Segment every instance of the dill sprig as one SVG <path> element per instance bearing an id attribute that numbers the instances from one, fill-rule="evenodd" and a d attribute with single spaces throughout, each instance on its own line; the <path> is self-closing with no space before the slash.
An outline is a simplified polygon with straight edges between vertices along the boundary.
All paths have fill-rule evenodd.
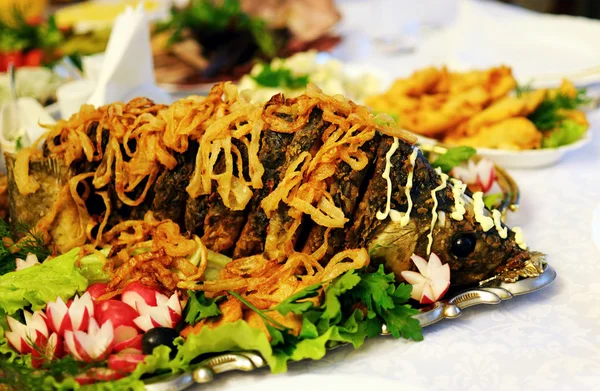
<path id="1" fill-rule="evenodd" d="M 65 357 L 49 361 L 43 362 L 38 370 L 26 364 L 16 360 L 12 362 L 0 359 L 0 384 L 6 385 L 9 389 L 20 390 L 40 390 L 46 388 L 47 378 L 52 378 L 59 383 L 65 380 L 87 372 L 95 368 L 106 368 L 106 363 L 89 363 L 78 361 L 71 355 L 66 355 Z"/>
<path id="2" fill-rule="evenodd" d="M 2 275 L 15 270 L 17 258 L 25 259 L 29 253 L 33 254 L 37 257 L 39 262 L 43 262 L 47 257 L 51 255 L 51 251 L 46 245 L 42 234 L 36 231 L 23 222 L 16 222 L 12 228 L 5 220 L 0 219 L 0 275 Z"/>
<path id="3" fill-rule="evenodd" d="M 548 131 L 557 128 L 566 117 L 562 111 L 565 110 L 573 110 L 584 104 L 588 103 L 590 99 L 587 95 L 585 89 L 578 89 L 574 97 L 560 92 L 553 97 L 547 96 L 536 109 L 527 117 L 531 120 L 538 130 L 543 131 Z"/>

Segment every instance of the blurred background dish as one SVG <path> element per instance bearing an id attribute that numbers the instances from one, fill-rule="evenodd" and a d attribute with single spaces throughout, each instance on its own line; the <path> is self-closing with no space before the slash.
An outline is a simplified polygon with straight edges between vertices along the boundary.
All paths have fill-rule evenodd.
<path id="1" fill-rule="evenodd" d="M 181 89 L 189 91 L 194 89 L 205 90 L 206 84 L 226 80 L 237 80 L 250 71 L 257 61 L 269 61 L 276 57 L 287 57 L 293 54 L 311 49 L 327 50 L 339 43 L 340 38 L 330 33 L 340 17 L 333 0 L 288 0 L 284 1 L 228 0 L 219 3 L 208 0 L 192 0 L 183 6 L 172 7 L 171 15 L 163 22 L 155 24 L 152 40 L 157 81 L 168 90 L 173 91 Z"/>
<path id="2" fill-rule="evenodd" d="M 395 118 L 398 127 L 411 131 L 433 143 L 442 142 L 448 145 L 464 145 L 478 148 L 479 152 L 501 164 L 512 167 L 537 167 L 554 163 L 567 151 L 583 146 L 590 135 L 588 131 L 589 125 L 583 106 L 589 102 L 585 89 L 578 89 L 569 80 L 564 80 L 559 88 L 536 89 L 528 85 L 519 85 L 512 74 L 511 67 L 497 66 L 493 68 L 463 72 L 450 71 L 445 67 L 429 67 L 416 71 L 408 77 L 397 79 L 386 92 L 366 98 L 366 104 L 376 111 L 389 114 Z"/>
<path id="3" fill-rule="evenodd" d="M 246 90 L 250 92 L 254 102 L 266 103 L 274 94 L 283 93 L 286 97 L 293 98 L 305 92 L 307 84 L 316 84 L 325 94 L 332 95 L 341 94 L 354 101 L 360 103 L 364 102 L 365 97 L 375 94 L 380 90 L 380 77 L 374 72 L 356 67 L 349 66 L 323 53 L 319 55 L 315 50 L 294 54 L 286 59 L 276 58 L 269 63 L 257 63 L 248 74 L 243 76 L 238 84 L 240 91 Z"/>

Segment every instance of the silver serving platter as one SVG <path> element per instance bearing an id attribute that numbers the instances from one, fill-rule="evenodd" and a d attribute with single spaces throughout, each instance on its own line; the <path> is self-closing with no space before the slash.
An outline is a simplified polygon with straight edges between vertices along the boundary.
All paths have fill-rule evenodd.
<path id="1" fill-rule="evenodd" d="M 420 323 L 422 327 L 428 326 L 445 319 L 453 319 L 459 317 L 464 309 L 479 305 L 493 305 L 498 304 L 515 296 L 527 294 L 543 288 L 553 282 L 556 277 L 556 271 L 547 263 L 543 265 L 543 272 L 536 277 L 521 279 L 513 283 L 508 283 L 495 280 L 480 283 L 478 287 L 463 291 L 446 300 L 438 302 L 432 307 L 414 316 Z M 195 384 L 201 384 L 211 382 L 217 374 L 233 371 L 250 371 L 267 366 L 266 362 L 259 354 L 249 351 L 242 351 L 217 355 L 205 360 L 196 365 L 193 370 L 180 374 L 169 374 L 152 378 L 146 381 L 146 391 L 176 391 L 183 390 Z M 384 325 L 382 332 L 383 335 L 389 334 Z M 334 345 L 333 348 L 342 345 Z"/>

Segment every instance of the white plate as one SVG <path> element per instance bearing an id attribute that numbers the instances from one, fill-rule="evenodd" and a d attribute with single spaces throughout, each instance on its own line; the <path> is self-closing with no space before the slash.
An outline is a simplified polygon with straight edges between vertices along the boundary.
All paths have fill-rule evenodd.
<path id="1" fill-rule="evenodd" d="M 555 148 L 547 148 L 532 150 L 523 150 L 519 151 L 484 148 L 477 148 L 477 153 L 491 160 L 498 165 L 507 168 L 539 168 L 553 165 L 559 162 L 562 157 L 568 152 L 580 149 L 589 143 L 592 138 L 591 131 L 588 130 L 582 139 L 572 144 Z M 437 140 L 421 136 L 417 136 L 420 142 L 424 143 L 435 144 L 439 143 Z"/>

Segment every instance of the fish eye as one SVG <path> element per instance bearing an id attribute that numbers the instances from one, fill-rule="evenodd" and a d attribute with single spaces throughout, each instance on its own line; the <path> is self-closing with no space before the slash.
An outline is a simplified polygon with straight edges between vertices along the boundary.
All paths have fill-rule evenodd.
<path id="1" fill-rule="evenodd" d="M 451 250 L 452 254 L 460 258 L 468 257 L 475 249 L 477 240 L 474 234 L 470 233 L 465 233 L 455 236 L 452 242 L 452 246 Z"/>

